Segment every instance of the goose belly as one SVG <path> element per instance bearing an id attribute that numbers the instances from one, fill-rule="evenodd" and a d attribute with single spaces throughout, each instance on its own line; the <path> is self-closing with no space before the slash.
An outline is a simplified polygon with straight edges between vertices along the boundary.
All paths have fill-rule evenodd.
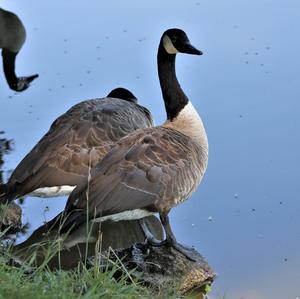
<path id="1" fill-rule="evenodd" d="M 52 197 L 64 196 L 68 195 L 74 190 L 76 186 L 63 185 L 63 186 L 46 187 L 35 189 L 32 193 L 28 194 L 28 196 L 39 197 L 43 198 Z"/>

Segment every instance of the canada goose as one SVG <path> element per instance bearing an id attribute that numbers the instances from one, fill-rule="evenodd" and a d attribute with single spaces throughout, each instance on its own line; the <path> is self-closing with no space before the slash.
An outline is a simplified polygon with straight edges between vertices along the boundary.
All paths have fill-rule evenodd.
<path id="1" fill-rule="evenodd" d="M 152 118 L 150 112 L 144 107 L 137 104 L 137 100 L 131 92 L 123 88 L 117 88 L 109 93 L 107 98 L 89 100 L 81 102 L 70 109 L 54 121 L 49 130 L 29 153 L 25 157 L 18 165 L 5 185 L 0 185 L 0 203 L 9 202 L 18 197 L 28 194 L 40 197 L 48 197 L 64 195 L 68 195 L 80 181 L 88 177 L 89 169 L 94 167 L 103 157 L 114 143 L 124 136 L 137 129 L 152 126 Z"/>
<path id="2" fill-rule="evenodd" d="M 167 237 L 164 242 L 172 246 L 192 259 L 190 251 L 177 243 L 170 226 L 168 214 L 171 209 L 188 198 L 198 186 L 206 170 L 208 158 L 208 145 L 206 133 L 202 122 L 197 112 L 184 93 L 177 80 L 175 72 L 175 57 L 178 52 L 199 55 L 203 54 L 191 45 L 186 34 L 181 29 L 168 29 L 162 36 L 158 50 L 158 72 L 167 115 L 167 120 L 162 126 L 140 129 L 119 140 L 92 171 L 90 181 L 83 182 L 75 188 L 68 198 L 61 227 L 62 234 L 68 230 L 72 231 L 77 226 L 86 221 L 88 211 L 90 219 L 96 222 L 109 220 L 114 221 L 142 218 L 158 212 Z"/>
<path id="3" fill-rule="evenodd" d="M 18 16 L 13 13 L 0 8 L 0 48 L 2 48 L 3 64 L 4 73 L 8 84 L 11 89 L 17 91 L 22 91 L 28 88 L 30 83 L 39 76 L 37 74 L 26 77 L 17 77 L 15 73 L 15 63 L 16 57 L 25 41 L 26 37 L 26 32 L 24 27 L 21 21 Z"/>

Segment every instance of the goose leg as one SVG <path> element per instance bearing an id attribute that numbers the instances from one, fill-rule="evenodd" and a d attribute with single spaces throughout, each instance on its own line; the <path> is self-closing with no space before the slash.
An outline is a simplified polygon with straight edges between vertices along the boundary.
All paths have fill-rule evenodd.
<path id="1" fill-rule="evenodd" d="M 162 241 L 157 240 L 152 234 L 149 230 L 143 219 L 140 220 L 140 224 L 146 238 L 146 242 L 152 245 L 153 246 L 162 246 L 166 245 L 172 247 L 192 261 L 195 261 L 194 256 L 193 258 L 195 249 L 192 247 L 188 247 L 178 243 L 172 231 L 169 221 L 168 213 L 162 214 L 164 213 L 160 213 L 160 219 L 165 231 L 166 235 L 166 239 Z"/>
<path id="2" fill-rule="evenodd" d="M 168 213 L 160 213 L 160 219 L 164 228 L 166 234 L 166 238 L 167 244 L 172 247 L 192 261 L 196 261 L 194 257 L 195 249 L 192 247 L 186 246 L 178 243 L 172 231 L 169 220 Z"/>
<path id="3" fill-rule="evenodd" d="M 162 246 L 162 245 L 167 243 L 166 240 L 162 241 L 161 241 L 154 237 L 152 233 L 149 229 L 144 219 L 145 218 L 143 218 L 139 220 L 139 223 L 141 227 L 145 237 L 145 242 L 154 246 Z"/>

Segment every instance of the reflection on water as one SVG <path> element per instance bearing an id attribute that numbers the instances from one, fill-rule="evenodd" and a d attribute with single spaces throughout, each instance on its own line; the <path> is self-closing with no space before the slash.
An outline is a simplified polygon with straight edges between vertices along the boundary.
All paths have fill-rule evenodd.
<path id="1" fill-rule="evenodd" d="M 37 74 L 26 77 L 18 77 L 15 72 L 16 64 L 16 58 L 24 43 L 26 38 L 26 31 L 24 26 L 22 22 L 17 15 L 9 11 L 0 8 L 0 49 L 2 49 L 3 70 L 5 75 L 6 80 L 10 88 L 15 91 L 20 92 L 26 90 L 29 86 L 32 81 L 38 77 Z"/>

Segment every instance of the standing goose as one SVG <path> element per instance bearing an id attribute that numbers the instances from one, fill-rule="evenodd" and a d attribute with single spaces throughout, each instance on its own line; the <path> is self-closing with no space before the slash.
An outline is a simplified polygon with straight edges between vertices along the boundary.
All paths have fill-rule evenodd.
<path id="1" fill-rule="evenodd" d="M 8 84 L 11 89 L 17 91 L 22 91 L 28 88 L 30 84 L 34 79 L 38 77 L 37 74 L 26 77 L 17 77 L 15 73 L 15 63 L 16 57 L 25 41 L 26 37 L 26 32 L 24 27 L 21 21 L 18 16 L 10 12 L 0 8 L 0 48 L 2 48 L 3 66 L 5 76 Z"/>
<path id="2" fill-rule="evenodd" d="M 85 179 L 88 175 L 89 169 L 94 167 L 104 156 L 113 144 L 121 138 L 137 129 L 152 126 L 152 118 L 150 112 L 145 108 L 137 104 L 137 100 L 131 92 L 123 88 L 117 88 L 110 92 L 106 98 L 90 100 L 84 101 L 74 106 L 54 121 L 49 130 L 29 153 L 25 157 L 18 165 L 6 185 L 0 185 L 0 203 L 4 203 L 9 202 L 16 198 L 27 194 L 40 197 L 50 197 L 64 195 L 68 195 L 80 181 Z"/>
<path id="3" fill-rule="evenodd" d="M 92 170 L 90 181 L 81 183 L 70 195 L 64 213 L 65 218 L 61 223 L 61 232 L 72 231 L 87 219 L 87 215 L 96 222 L 109 220 L 114 221 L 134 219 L 139 219 L 158 212 L 166 234 L 165 242 L 191 258 L 189 250 L 177 243 L 170 226 L 168 215 L 171 209 L 188 198 L 195 190 L 199 184 L 207 167 L 208 155 L 208 145 L 207 138 L 203 124 L 198 114 L 178 83 L 175 72 L 175 57 L 178 52 L 199 55 L 203 54 L 191 45 L 185 33 L 179 29 L 168 29 L 162 36 L 158 50 L 158 72 L 167 115 L 167 120 L 162 126 L 140 129 L 123 138 L 117 142 L 97 166 Z"/>

